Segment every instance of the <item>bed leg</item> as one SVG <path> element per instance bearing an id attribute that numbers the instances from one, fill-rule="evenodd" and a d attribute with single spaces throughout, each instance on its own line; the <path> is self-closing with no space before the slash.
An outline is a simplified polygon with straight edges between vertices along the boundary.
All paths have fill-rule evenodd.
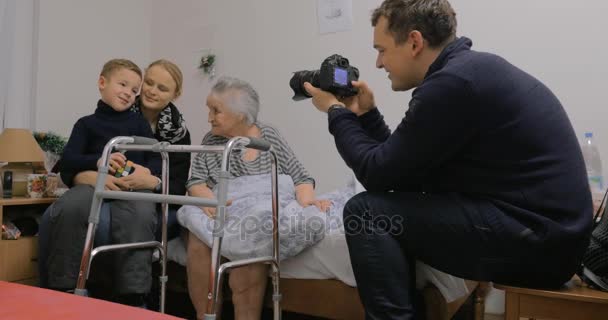
<path id="1" fill-rule="evenodd" d="M 474 320 L 484 320 L 485 308 L 485 298 L 490 288 L 489 283 L 485 282 L 480 282 L 475 290 L 473 300 L 474 298 Z"/>

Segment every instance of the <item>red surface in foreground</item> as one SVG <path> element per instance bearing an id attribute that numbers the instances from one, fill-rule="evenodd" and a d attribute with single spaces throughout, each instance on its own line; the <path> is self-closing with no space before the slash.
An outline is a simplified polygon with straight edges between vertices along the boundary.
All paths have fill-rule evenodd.
<path id="1" fill-rule="evenodd" d="M 29 286 L 0 281 L 0 319 L 5 320 L 24 319 L 51 319 L 72 320 L 121 319 L 136 320 L 141 319 L 152 320 L 156 319 L 160 320 L 181 319 L 147 310 L 96 299 Z"/>

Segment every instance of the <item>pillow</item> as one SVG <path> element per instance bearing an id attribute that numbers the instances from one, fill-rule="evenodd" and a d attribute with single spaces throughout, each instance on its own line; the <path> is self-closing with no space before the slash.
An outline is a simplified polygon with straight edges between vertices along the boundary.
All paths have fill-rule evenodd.
<path id="1" fill-rule="evenodd" d="M 237 177 L 231 180 L 228 186 L 228 199 L 232 200 L 232 204 L 227 208 L 226 220 L 223 228 L 224 234 L 221 251 L 222 255 L 231 260 L 268 256 L 272 254 L 272 200 L 270 174 Z M 293 181 L 289 175 L 278 175 L 279 205 L 280 259 L 294 256 L 304 249 L 320 241 L 325 235 L 326 214 L 319 211 L 314 205 L 304 208 L 297 203 Z M 212 244 L 215 220 L 208 217 L 200 208 L 193 206 L 184 206 L 177 212 L 178 222 L 189 230 L 208 246 Z"/>

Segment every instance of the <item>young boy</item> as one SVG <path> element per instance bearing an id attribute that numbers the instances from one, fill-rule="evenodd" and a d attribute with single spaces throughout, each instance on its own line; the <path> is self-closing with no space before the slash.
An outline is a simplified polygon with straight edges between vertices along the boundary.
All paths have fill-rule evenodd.
<path id="1" fill-rule="evenodd" d="M 129 111 L 140 89 L 142 78 L 142 73 L 139 67 L 129 60 L 121 59 L 113 59 L 104 64 L 98 82 L 98 86 L 101 96 L 94 113 L 79 119 L 75 124 L 62 156 L 60 166 L 61 177 L 68 186 L 72 186 L 75 175 L 84 171 L 97 170 L 104 146 L 114 136 L 135 136 L 154 137 L 150 127 L 140 114 Z M 94 191 L 91 185 L 76 185 L 55 202 L 51 212 L 49 256 L 47 263 L 49 287 L 63 290 L 75 287 L 85 240 L 90 205 Z M 150 291 L 152 254 L 151 250 L 120 250 L 112 253 L 114 284 L 113 290 L 117 295 L 117 301 L 132 305 L 142 305 L 144 295 Z M 154 240 L 154 234 L 157 222 L 154 202 L 112 200 L 110 204 L 111 223 L 110 238 L 114 244 Z M 112 154 L 110 164 L 112 174 L 125 165 L 127 158 L 134 163 L 136 176 L 149 179 L 151 173 L 156 176 L 160 171 L 160 158 L 157 153 L 129 151 L 124 155 L 118 152 Z M 127 190 L 131 188 L 123 179 L 109 175 L 105 187 L 114 190 Z"/>
<path id="2" fill-rule="evenodd" d="M 139 67 L 129 60 L 123 59 L 113 59 L 104 64 L 98 81 L 98 85 L 101 96 L 94 114 L 79 119 L 74 127 L 61 159 L 62 180 L 70 187 L 73 183 L 73 175 L 86 170 L 97 170 L 98 163 L 105 144 L 112 138 L 116 136 L 130 136 L 135 135 L 153 138 L 153 134 L 149 125 L 140 114 L 128 111 L 133 104 L 141 86 L 142 78 L 142 73 Z M 153 171 L 160 171 L 160 158 L 154 154 L 138 152 L 129 152 L 129 160 L 145 167 L 152 165 L 157 167 L 148 167 Z M 125 156 L 120 153 L 113 153 L 111 159 L 111 172 L 125 165 Z M 63 172 L 69 173 L 64 177 Z"/>

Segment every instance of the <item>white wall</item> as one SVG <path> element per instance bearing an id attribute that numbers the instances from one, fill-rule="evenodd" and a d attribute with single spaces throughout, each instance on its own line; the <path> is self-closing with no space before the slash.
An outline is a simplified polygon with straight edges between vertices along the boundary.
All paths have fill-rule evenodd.
<path id="1" fill-rule="evenodd" d="M 561 100 L 580 139 L 586 131 L 593 131 L 599 142 L 605 164 L 604 168 L 608 167 L 608 127 L 606 123 L 608 116 L 607 90 L 608 66 L 608 44 L 605 40 L 608 21 L 605 17 L 608 7 L 608 2 L 601 0 L 569 1 L 559 0 L 537 0 L 533 1 L 519 0 L 505 1 L 491 0 L 477 1 L 455 0 L 453 4 L 458 13 L 460 34 L 471 36 L 476 49 L 498 53 L 513 63 L 545 82 Z"/>
<path id="2" fill-rule="evenodd" d="M 327 132 L 325 116 L 314 109 L 309 101 L 293 102 L 288 84 L 292 71 L 317 68 L 325 57 L 334 53 L 344 54 L 360 69 L 362 78 L 369 82 L 376 94 L 376 100 L 393 129 L 405 112 L 410 93 L 391 93 L 384 71 L 374 69 L 375 52 L 372 48 L 372 30 L 369 20 L 370 13 L 381 1 L 353 1 L 354 27 L 352 31 L 320 36 L 317 29 L 316 1 L 270 1 L 238 0 L 216 1 L 184 0 L 178 3 L 155 0 L 153 15 L 152 57 L 167 57 L 178 62 L 186 75 L 185 92 L 179 103 L 193 132 L 193 141 L 198 142 L 207 129 L 203 100 L 209 89 L 209 81 L 200 75 L 195 68 L 202 49 L 210 49 L 218 55 L 218 73 L 240 77 L 252 82 L 261 95 L 263 103 L 260 119 L 278 127 L 293 147 L 297 154 L 317 179 L 321 191 L 330 190 L 343 184 L 348 171 L 335 151 L 333 140 Z M 459 23 L 459 34 L 473 38 L 474 49 L 497 53 L 544 81 L 562 101 L 579 135 L 588 130 L 595 131 L 604 159 L 608 159 L 608 127 L 604 129 L 603 124 L 608 115 L 604 108 L 606 79 L 608 71 L 608 45 L 603 39 L 603 31 L 608 29 L 608 20 L 602 18 L 608 3 L 602 0 L 590 0 L 578 2 L 559 0 L 512 1 L 484 0 L 453 0 L 452 4 L 457 12 Z"/>
<path id="3" fill-rule="evenodd" d="M 155 20 L 152 56 L 167 57 L 178 62 L 186 75 L 184 95 L 178 103 L 185 114 L 195 142 L 199 142 L 208 129 L 204 99 L 209 91 L 210 82 L 196 70 L 196 62 L 207 49 L 217 54 L 217 73 L 239 77 L 251 82 L 261 95 L 262 105 L 259 119 L 277 127 L 286 138 L 300 159 L 317 180 L 319 191 L 328 191 L 344 185 L 349 172 L 335 150 L 332 138 L 327 131 L 326 116 L 313 109 L 309 100 L 296 103 L 291 100 L 292 92 L 288 84 L 293 71 L 308 69 L 318 69 L 322 60 L 331 54 L 336 53 L 347 55 L 366 77 L 383 85 L 379 90 L 379 102 L 386 101 L 385 95 L 390 95 L 388 87 L 382 82 L 385 76 L 373 69 L 374 54 L 371 44 L 372 30 L 369 26 L 369 13 L 380 1 L 356 1 L 354 5 L 355 31 L 319 36 L 316 18 L 316 1 L 255 1 L 251 0 L 205 1 L 182 1 L 180 7 L 164 1 L 156 0 Z M 395 107 L 390 113 L 393 124 L 405 111 Z M 167 14 L 166 20 L 159 18 Z M 406 98 L 400 104 L 405 105 Z"/>
<path id="4" fill-rule="evenodd" d="M 41 0 L 39 14 L 39 30 L 36 108 L 36 130 L 52 131 L 68 136 L 77 119 L 94 111 L 99 97 L 97 82 L 103 63 L 112 58 L 129 58 L 143 67 L 140 61 L 148 61 L 150 53 L 150 25 L 151 9 L 147 0 L 132 0 L 128 1 L 114 0 L 97 1 L 93 0 Z"/>
<path id="5" fill-rule="evenodd" d="M 154 1 L 103 1 L 55 0 L 41 1 L 40 18 L 40 42 L 37 105 L 37 127 L 67 134 L 77 118 L 92 111 L 98 95 L 95 82 L 102 62 L 114 56 L 131 57 L 143 67 L 153 60 L 164 56 L 180 64 L 185 76 L 184 94 L 177 103 L 186 116 L 196 144 L 208 129 L 204 100 L 211 83 L 195 68 L 203 50 L 211 50 L 218 55 L 218 73 L 240 77 L 253 83 L 262 98 L 261 120 L 276 125 L 293 147 L 297 154 L 317 179 L 320 191 L 327 191 L 343 184 L 348 171 L 337 154 L 327 130 L 326 117 L 314 109 L 309 101 L 293 102 L 288 84 L 292 71 L 317 68 L 325 57 L 334 53 L 344 54 L 360 69 L 362 78 L 369 82 L 376 94 L 376 100 L 393 129 L 405 112 L 410 93 L 391 93 L 385 71 L 374 69 L 375 52 L 372 48 L 372 30 L 369 20 L 370 13 L 382 0 L 353 1 L 354 31 L 319 36 L 316 13 L 316 1 L 208 0 Z M 608 127 L 602 126 L 607 118 L 605 80 L 608 76 L 608 44 L 603 40 L 608 21 L 602 14 L 608 10 L 608 2 L 602 0 L 570 1 L 561 0 L 509 1 L 487 0 L 452 0 L 459 22 L 459 34 L 473 38 L 474 49 L 497 53 L 544 81 L 562 101 L 580 137 L 585 130 L 594 130 L 608 167 Z"/>

